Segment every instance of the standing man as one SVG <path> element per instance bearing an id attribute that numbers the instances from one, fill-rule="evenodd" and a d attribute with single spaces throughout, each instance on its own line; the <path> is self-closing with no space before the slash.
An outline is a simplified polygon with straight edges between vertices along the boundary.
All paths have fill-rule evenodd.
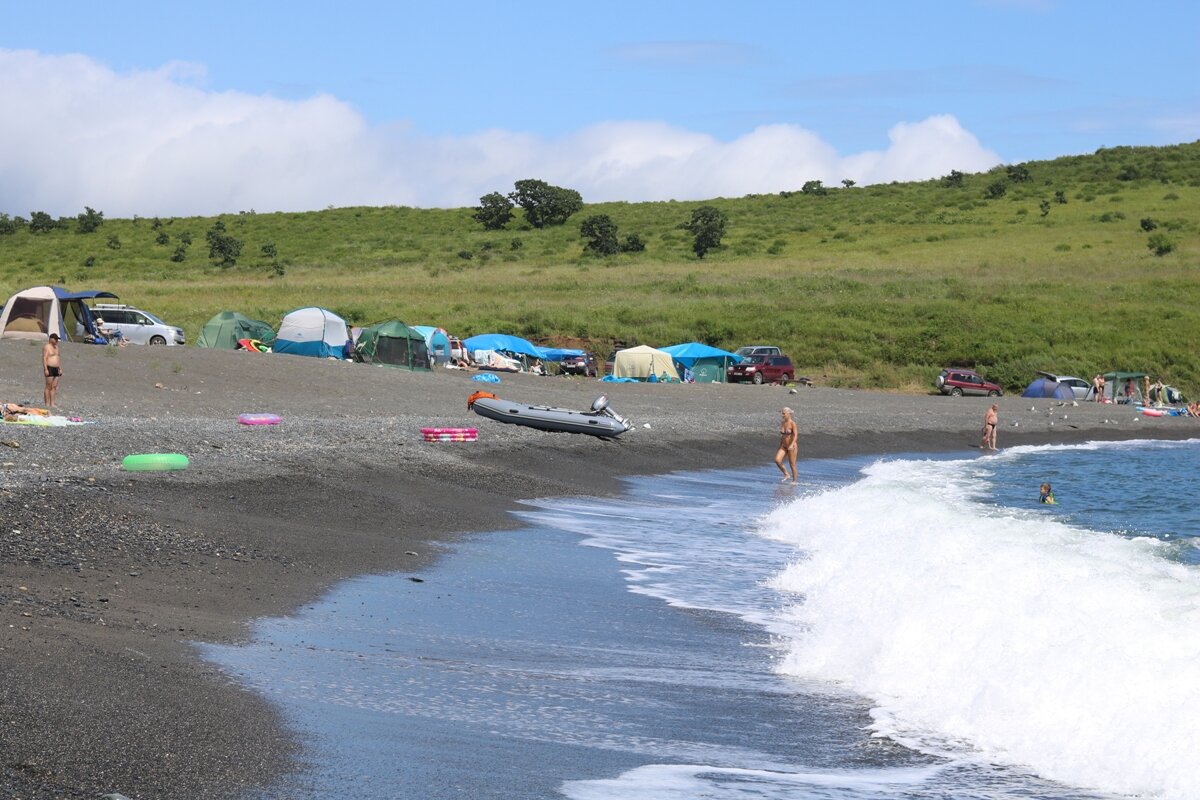
<path id="1" fill-rule="evenodd" d="M 980 449 L 997 450 L 996 444 L 997 436 L 998 414 L 998 403 L 993 403 L 986 413 L 983 427 L 982 438 Z"/>
<path id="2" fill-rule="evenodd" d="M 56 398 L 59 379 L 62 374 L 59 346 L 59 334 L 50 332 L 48 342 L 43 346 L 42 357 L 42 362 L 45 381 L 44 392 L 44 402 L 47 407 L 52 409 L 57 408 Z"/>

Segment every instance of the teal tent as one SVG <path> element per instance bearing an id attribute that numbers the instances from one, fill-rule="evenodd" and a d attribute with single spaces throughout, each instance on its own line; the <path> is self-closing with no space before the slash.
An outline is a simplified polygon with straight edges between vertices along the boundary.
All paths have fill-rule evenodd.
<path id="1" fill-rule="evenodd" d="M 202 328 L 196 344 L 200 347 L 226 349 L 237 349 L 239 339 L 248 339 L 260 341 L 269 346 L 275 341 L 275 330 L 264 321 L 250 319 L 237 312 L 231 311 L 223 311 L 211 318 Z"/>
<path id="2" fill-rule="evenodd" d="M 414 370 L 430 370 L 429 352 L 425 336 L 396 319 L 364 328 L 360 334 L 356 344 L 356 357 L 363 362 L 383 364 Z"/>
<path id="3" fill-rule="evenodd" d="M 691 372 L 693 381 L 697 383 L 726 382 L 726 369 L 731 365 L 741 361 L 741 357 L 733 353 L 698 342 L 691 342 L 662 348 L 664 352 L 670 353 L 676 361 Z"/>

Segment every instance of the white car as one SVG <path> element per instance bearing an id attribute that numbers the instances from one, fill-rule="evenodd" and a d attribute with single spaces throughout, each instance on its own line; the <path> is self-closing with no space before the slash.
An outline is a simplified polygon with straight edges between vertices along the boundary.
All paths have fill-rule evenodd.
<path id="1" fill-rule="evenodd" d="M 92 308 L 93 316 L 102 318 L 105 328 L 120 332 L 126 341 L 137 344 L 150 345 L 185 345 L 185 334 L 181 328 L 169 325 L 154 315 L 131 306 L 111 303 L 97 303 Z"/>

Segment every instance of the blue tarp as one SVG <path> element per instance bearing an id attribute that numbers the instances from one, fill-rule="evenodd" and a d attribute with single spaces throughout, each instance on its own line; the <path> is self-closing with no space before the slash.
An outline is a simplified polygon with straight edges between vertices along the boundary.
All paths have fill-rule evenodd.
<path id="1" fill-rule="evenodd" d="M 503 334 L 480 334 L 469 338 L 462 342 L 469 352 L 480 350 L 491 350 L 502 351 L 531 356 L 537 358 L 543 358 L 542 351 L 537 347 L 527 340 L 520 337 Z"/>
<path id="2" fill-rule="evenodd" d="M 1040 377 L 1029 384 L 1022 394 L 1023 397 L 1042 398 L 1051 398 L 1070 401 L 1075 399 L 1073 391 L 1070 387 L 1044 377 Z"/>
<path id="3" fill-rule="evenodd" d="M 117 295 L 106 291 L 95 291 L 91 290 L 79 292 L 71 292 L 60 286 L 53 286 L 52 289 L 59 300 L 76 300 L 102 298 L 108 298 L 119 299 Z"/>
<path id="4" fill-rule="evenodd" d="M 729 358 L 734 363 L 741 362 L 741 357 L 727 351 L 697 342 L 693 342 L 660 348 L 671 355 L 674 359 L 685 367 L 691 368 L 699 358 Z"/>
<path id="5" fill-rule="evenodd" d="M 559 362 L 568 357 L 581 356 L 585 355 L 584 351 L 579 349 L 561 348 L 538 348 L 541 353 L 541 358 L 546 361 Z"/>
<path id="6" fill-rule="evenodd" d="M 472 380 L 476 381 L 492 383 L 498 383 L 502 381 L 499 376 L 492 373 L 483 373 L 472 376 Z"/>

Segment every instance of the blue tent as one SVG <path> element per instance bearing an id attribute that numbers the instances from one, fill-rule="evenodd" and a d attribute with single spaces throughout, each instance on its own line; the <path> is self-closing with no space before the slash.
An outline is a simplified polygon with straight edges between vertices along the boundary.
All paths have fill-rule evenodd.
<path id="1" fill-rule="evenodd" d="M 543 354 L 541 350 L 530 342 L 520 337 L 494 333 L 492 334 L 483 334 L 467 338 L 463 343 L 469 352 L 473 352 L 477 350 L 491 350 L 507 352 L 538 358 L 542 358 Z"/>
<path id="2" fill-rule="evenodd" d="M 664 352 L 671 354 L 676 361 L 687 367 L 692 367 L 696 360 L 704 358 L 731 359 L 733 363 L 740 362 L 741 357 L 727 351 L 696 342 L 674 345 L 661 348 Z"/>
<path id="3" fill-rule="evenodd" d="M 446 364 L 450 359 L 450 346 L 448 334 L 443 328 L 433 326 L 415 325 L 410 327 L 425 337 L 428 351 L 436 364 Z"/>
<path id="4" fill-rule="evenodd" d="M 740 356 L 702 343 L 692 342 L 661 348 L 669 354 L 680 364 L 692 372 L 693 380 L 700 383 L 725 382 L 726 369 L 732 364 L 742 360 Z"/>
<path id="5" fill-rule="evenodd" d="M 1044 377 L 1039 377 L 1026 387 L 1022 395 L 1023 397 L 1042 398 L 1050 398 L 1071 401 L 1075 399 L 1072 389 L 1068 386 Z"/>

